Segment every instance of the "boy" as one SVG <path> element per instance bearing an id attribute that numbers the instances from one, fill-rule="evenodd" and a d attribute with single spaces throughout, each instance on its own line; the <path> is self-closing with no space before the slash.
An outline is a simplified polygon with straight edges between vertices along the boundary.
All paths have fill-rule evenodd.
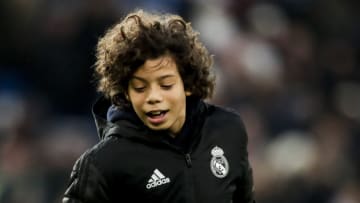
<path id="1" fill-rule="evenodd" d="M 197 202 L 201 203 L 222 202 L 253 202 L 253 188 L 251 168 L 248 161 L 247 146 L 247 136 L 240 117 L 236 113 L 204 102 L 204 99 L 211 97 L 214 87 L 214 79 L 209 72 L 213 62 L 206 48 L 199 42 L 198 35 L 181 17 L 169 14 L 151 14 L 140 10 L 129 14 L 123 21 L 111 28 L 99 42 L 97 48 L 97 59 L 95 71 L 99 82 L 98 90 L 105 95 L 94 105 L 93 112 L 101 141 L 81 156 L 75 164 L 68 187 L 63 198 L 63 203 L 150 202 Z"/>

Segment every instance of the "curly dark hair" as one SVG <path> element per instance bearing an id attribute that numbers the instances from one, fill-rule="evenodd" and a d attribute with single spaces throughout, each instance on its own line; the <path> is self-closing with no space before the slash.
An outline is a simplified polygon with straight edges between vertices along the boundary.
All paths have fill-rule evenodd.
<path id="1" fill-rule="evenodd" d="M 215 76 L 210 72 L 213 62 L 212 57 L 208 52 L 204 45 L 199 41 L 199 33 L 193 30 L 189 22 L 185 22 L 183 18 L 177 15 L 169 14 L 161 14 L 149 13 L 142 10 L 136 10 L 128 15 L 120 22 L 108 30 L 104 36 L 98 41 L 96 54 L 97 60 L 95 64 L 95 76 L 98 81 L 98 91 L 111 100 L 113 104 L 120 106 L 129 105 L 129 102 L 125 99 L 129 82 L 134 72 L 148 59 L 153 59 L 166 54 L 172 56 L 175 61 L 186 90 L 191 92 L 193 97 L 197 97 L 202 99 L 211 98 L 215 84 Z"/>

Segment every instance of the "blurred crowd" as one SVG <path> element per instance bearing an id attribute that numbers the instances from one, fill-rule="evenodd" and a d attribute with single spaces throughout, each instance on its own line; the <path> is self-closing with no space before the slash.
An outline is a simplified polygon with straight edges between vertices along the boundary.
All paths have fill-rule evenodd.
<path id="1" fill-rule="evenodd" d="M 268 203 L 360 203 L 360 160 L 359 156 L 360 132 L 360 86 L 359 51 L 360 45 L 359 2 L 348 0 L 206 0 L 86 0 L 81 1 L 63 0 L 12 0 L 0 1 L 0 203 L 54 203 L 60 201 L 68 180 L 73 163 L 80 154 L 98 140 L 91 114 L 91 106 L 97 96 L 92 75 L 96 42 L 108 27 L 114 24 L 129 11 L 138 8 L 176 13 L 190 21 L 214 57 L 214 68 L 217 79 L 217 90 L 210 102 L 234 108 L 241 114 L 248 132 L 250 161 L 253 167 L 257 202 Z"/>

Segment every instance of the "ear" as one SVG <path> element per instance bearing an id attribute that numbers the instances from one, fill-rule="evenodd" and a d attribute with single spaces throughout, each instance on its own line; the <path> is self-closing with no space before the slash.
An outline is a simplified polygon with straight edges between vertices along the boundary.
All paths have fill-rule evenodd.
<path id="1" fill-rule="evenodd" d="M 189 91 L 185 91 L 185 95 L 187 96 L 191 96 L 192 94 L 193 93 Z"/>
<path id="2" fill-rule="evenodd" d="M 127 101 L 130 101 L 129 96 L 126 92 L 125 94 L 124 94 Z"/>

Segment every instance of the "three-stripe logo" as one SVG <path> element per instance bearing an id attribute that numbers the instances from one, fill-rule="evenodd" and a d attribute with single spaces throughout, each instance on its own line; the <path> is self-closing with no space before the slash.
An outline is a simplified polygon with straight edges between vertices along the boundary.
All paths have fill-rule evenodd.
<path id="1" fill-rule="evenodd" d="M 152 174 L 150 179 L 148 180 L 148 184 L 146 186 L 147 189 L 149 189 L 165 184 L 170 183 L 170 178 L 166 177 L 157 169 L 155 169 Z"/>

